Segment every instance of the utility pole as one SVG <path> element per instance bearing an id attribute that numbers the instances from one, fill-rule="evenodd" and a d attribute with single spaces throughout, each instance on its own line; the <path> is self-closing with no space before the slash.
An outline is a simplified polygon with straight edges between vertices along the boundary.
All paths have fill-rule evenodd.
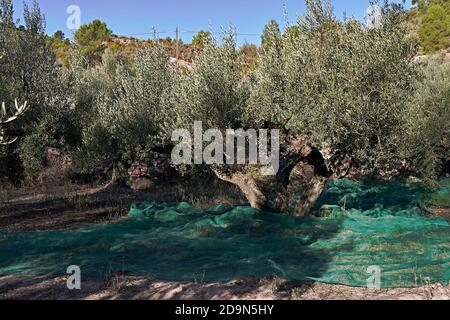
<path id="1" fill-rule="evenodd" d="M 177 25 L 176 30 L 176 58 L 178 62 L 179 59 L 179 29 Z"/>

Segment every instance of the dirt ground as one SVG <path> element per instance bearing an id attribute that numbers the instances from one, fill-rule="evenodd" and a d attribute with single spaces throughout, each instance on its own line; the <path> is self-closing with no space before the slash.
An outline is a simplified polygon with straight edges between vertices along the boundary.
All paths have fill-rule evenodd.
<path id="1" fill-rule="evenodd" d="M 91 279 L 82 278 L 81 290 L 68 290 L 66 284 L 66 277 L 27 277 L 8 276 L 0 278 L 0 299 L 27 299 L 100 300 L 234 300 L 338 300 L 450 300 L 450 286 L 445 287 L 439 284 L 435 284 L 419 288 L 409 289 L 389 289 L 375 290 L 338 285 L 333 285 L 314 282 L 290 282 L 279 279 L 259 279 L 238 280 L 225 283 L 189 283 L 167 282 L 131 276 L 116 276 L 106 281 L 90 278 Z"/>
<path id="2" fill-rule="evenodd" d="M 218 203 L 234 205 L 245 202 L 245 200 L 237 189 L 219 181 L 213 185 L 209 184 L 200 186 L 185 184 L 174 184 L 166 183 L 156 187 L 150 191 L 137 191 L 124 187 L 117 187 L 109 188 L 72 185 L 39 186 L 16 189 L 12 188 L 0 188 L 0 232 L 17 232 L 63 230 L 75 230 L 89 223 L 111 223 L 127 217 L 131 203 L 140 202 L 148 198 L 152 198 L 159 201 L 174 202 L 186 201 L 197 207 L 209 208 Z"/>
<path id="3" fill-rule="evenodd" d="M 119 189 L 120 188 L 106 190 L 93 188 L 67 191 L 60 188 L 43 192 L 37 192 L 34 194 L 8 194 L 8 200 L 4 200 L 0 207 L 0 232 L 20 232 L 37 231 L 60 230 L 75 230 L 89 223 L 111 223 L 127 216 L 131 203 L 144 200 L 148 195 L 141 192 L 133 192 L 127 188 Z"/>
<path id="4" fill-rule="evenodd" d="M 28 276 L 0 276 L 0 299 L 65 299 L 98 300 L 113 299 L 117 300 L 138 299 L 233 299 L 256 300 L 289 299 L 310 300 L 325 299 L 376 300 L 380 299 L 397 300 L 409 299 L 426 300 L 432 299 L 450 300 L 450 285 L 432 284 L 424 287 L 408 289 L 392 289 L 374 290 L 313 282 L 294 282 L 281 279 L 255 279 L 237 280 L 225 283 L 168 282 L 129 275 L 114 275 L 107 279 L 82 278 L 82 290 L 68 290 L 66 284 L 66 276 L 51 277 L 47 276 L 34 277 Z M 213 189 L 215 193 L 220 186 L 208 186 L 200 200 L 187 199 L 178 193 L 173 186 L 166 190 L 160 188 L 155 192 L 136 192 L 126 188 L 101 189 L 103 188 L 59 187 L 55 186 L 42 190 L 0 190 L 0 232 L 19 232 L 53 230 L 72 230 L 77 229 L 88 223 L 110 223 L 126 217 L 131 203 L 141 201 L 146 198 L 151 197 L 164 201 L 171 199 L 188 201 L 202 207 L 209 207 L 216 201 L 224 201 L 207 194 Z M 435 213 L 448 219 L 450 211 L 439 208 Z M 235 197 L 234 201 L 239 201 L 239 195 L 234 195 L 233 191 L 225 190 L 226 195 L 229 199 L 231 194 Z"/>

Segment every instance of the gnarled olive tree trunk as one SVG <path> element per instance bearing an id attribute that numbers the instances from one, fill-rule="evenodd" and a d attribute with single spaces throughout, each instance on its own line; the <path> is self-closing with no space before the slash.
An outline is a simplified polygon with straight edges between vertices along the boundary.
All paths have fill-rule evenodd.
<path id="1" fill-rule="evenodd" d="M 238 186 L 246 197 L 253 208 L 266 211 L 282 213 L 288 213 L 289 206 L 293 204 L 294 208 L 291 212 L 292 215 L 299 216 L 309 215 L 312 208 L 321 194 L 327 182 L 333 179 L 339 178 L 342 173 L 338 174 L 328 169 L 325 163 L 325 160 L 320 151 L 312 146 L 309 142 L 302 138 L 300 138 L 291 142 L 288 149 L 280 158 L 280 166 L 276 175 L 272 176 L 262 176 L 255 174 L 255 170 L 252 170 L 244 166 L 230 171 L 225 168 L 216 167 L 212 169 L 216 176 L 220 179 Z M 290 188 L 290 177 L 293 170 L 300 162 L 306 163 L 314 168 L 314 177 L 308 183 L 300 199 L 295 204 L 293 200 L 297 190 Z"/>

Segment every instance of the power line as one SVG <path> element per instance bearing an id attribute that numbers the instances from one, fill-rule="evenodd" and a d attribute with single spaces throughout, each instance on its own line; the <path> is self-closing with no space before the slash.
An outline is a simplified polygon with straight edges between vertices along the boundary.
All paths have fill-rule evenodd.
<path id="1" fill-rule="evenodd" d="M 171 33 L 173 32 L 161 31 L 159 32 L 145 32 L 139 33 L 127 34 L 123 34 L 120 36 L 136 36 L 147 35 L 164 34 Z"/>
<path id="2" fill-rule="evenodd" d="M 186 30 L 180 30 L 178 27 L 176 30 L 172 31 L 165 31 L 145 32 L 128 34 L 124 34 L 120 36 L 140 36 L 148 35 L 169 34 L 175 34 L 183 33 L 196 34 L 200 31 Z M 258 37 L 262 36 L 260 34 L 250 33 L 234 33 L 234 35 L 239 36 L 243 36 Z M 222 35 L 225 33 L 221 32 L 211 31 L 206 31 L 214 35 Z"/>
<path id="3" fill-rule="evenodd" d="M 261 34 L 247 33 L 234 33 L 235 35 L 242 36 L 261 36 Z M 197 31 L 188 30 L 184 30 L 180 32 L 187 33 L 191 33 L 196 34 L 199 32 Z M 223 33 L 224 32 L 208 31 L 209 32 L 212 34 L 222 35 Z"/>

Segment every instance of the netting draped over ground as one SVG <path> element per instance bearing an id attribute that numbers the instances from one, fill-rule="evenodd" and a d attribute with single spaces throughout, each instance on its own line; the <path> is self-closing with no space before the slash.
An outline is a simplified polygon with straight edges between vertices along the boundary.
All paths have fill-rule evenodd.
<path id="1" fill-rule="evenodd" d="M 374 266 L 381 269 L 381 287 L 410 287 L 437 282 L 447 285 L 450 280 L 450 226 L 445 219 L 423 216 L 427 202 L 448 202 L 450 179 L 442 180 L 442 188 L 431 195 L 416 182 L 364 183 L 341 179 L 329 184 L 315 208 L 325 216 L 300 218 L 259 212 L 247 206 L 230 207 L 219 205 L 207 210 L 195 208 L 186 203 L 160 203 L 150 200 L 131 208 L 129 218 L 110 225 L 90 225 L 81 230 L 73 231 L 16 233 L 0 233 L 0 274 L 64 274 L 69 265 L 80 265 L 82 275 L 108 276 L 115 272 L 128 272 L 163 280 L 186 281 L 225 281 L 238 278 L 276 276 L 294 280 L 312 280 L 358 286 L 365 286 L 369 277 L 368 268 Z"/>

